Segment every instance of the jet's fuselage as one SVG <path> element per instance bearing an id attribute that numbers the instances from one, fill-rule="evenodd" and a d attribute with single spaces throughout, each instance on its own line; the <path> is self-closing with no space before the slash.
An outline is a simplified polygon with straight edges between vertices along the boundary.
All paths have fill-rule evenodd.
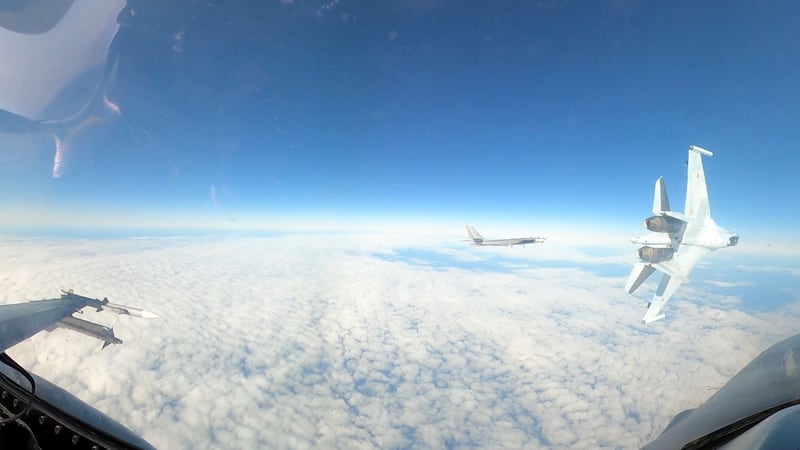
<path id="1" fill-rule="evenodd" d="M 703 247 L 713 250 L 734 246 L 738 243 L 738 235 L 727 230 L 717 225 L 711 217 L 706 217 L 701 223 L 689 222 L 683 235 L 682 244 Z"/>

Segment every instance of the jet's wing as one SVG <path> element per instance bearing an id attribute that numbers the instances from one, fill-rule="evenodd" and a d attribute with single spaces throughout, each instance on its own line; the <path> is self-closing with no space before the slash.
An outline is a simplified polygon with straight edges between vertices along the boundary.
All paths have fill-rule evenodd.
<path id="1" fill-rule="evenodd" d="M 44 300 L 26 303 L 0 306 L 0 347 L 3 351 L 43 330 L 51 328 L 63 319 L 86 306 L 86 303 L 77 298 L 66 298 L 60 299 Z"/>
<path id="2" fill-rule="evenodd" d="M 702 160 L 702 155 L 709 156 L 714 156 L 711 152 L 703 148 L 691 145 L 689 148 L 688 157 L 688 162 L 687 187 L 684 214 L 692 218 L 701 220 L 710 216 L 710 209 L 708 197 L 707 187 Z"/>
<path id="3" fill-rule="evenodd" d="M 0 352 L 1 352 L 43 330 L 49 330 L 59 326 L 72 329 L 102 340 L 106 343 L 122 343 L 113 334 L 113 330 L 94 323 L 72 317 L 72 314 L 88 306 L 100 310 L 107 310 L 120 314 L 132 315 L 145 318 L 155 318 L 159 316 L 145 310 L 113 304 L 106 299 L 100 300 L 82 296 L 68 292 L 64 292 L 61 298 L 33 301 L 26 303 L 6 305 L 0 305 Z"/>
<path id="4" fill-rule="evenodd" d="M 663 273 L 662 279 L 649 305 L 646 313 L 642 320 L 645 323 L 650 323 L 661 319 L 666 316 L 660 313 L 663 308 L 671 297 L 682 283 L 688 279 L 688 275 L 702 257 L 711 252 L 708 248 L 695 246 L 681 245 L 675 255 L 671 260 L 653 264 L 653 267 Z"/>

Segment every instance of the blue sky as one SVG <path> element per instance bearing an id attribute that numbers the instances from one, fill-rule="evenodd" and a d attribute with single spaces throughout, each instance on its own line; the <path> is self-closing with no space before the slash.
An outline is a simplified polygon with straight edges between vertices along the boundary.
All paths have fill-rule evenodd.
<path id="1" fill-rule="evenodd" d="M 785 203 L 800 191 L 796 177 L 800 93 L 796 88 L 800 45 L 794 35 L 800 9 L 794 2 L 729 2 L 723 5 L 689 2 L 449 2 L 433 0 L 371 2 L 294 0 L 238 3 L 236 9 L 214 4 L 156 6 L 129 1 L 110 51 L 119 59 L 118 72 L 107 94 L 121 108 L 121 116 L 76 134 L 66 150 L 64 175 L 52 179 L 53 141 L 46 135 L 0 134 L 7 151 L 0 169 L 6 222 L 186 225 L 246 222 L 260 218 L 362 220 L 377 216 L 414 221 L 465 222 L 576 224 L 637 229 L 649 210 L 654 179 L 664 175 L 675 207 L 682 208 L 687 145 L 696 143 L 717 153 L 706 164 L 713 216 L 723 225 L 744 234 L 787 236 L 797 219 L 796 209 Z"/>

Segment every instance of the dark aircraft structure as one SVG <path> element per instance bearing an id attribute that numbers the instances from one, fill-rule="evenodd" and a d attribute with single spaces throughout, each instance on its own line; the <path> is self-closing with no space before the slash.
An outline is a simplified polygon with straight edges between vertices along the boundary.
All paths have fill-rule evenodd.
<path id="1" fill-rule="evenodd" d="M 0 133 L 19 134 L 45 134 L 52 138 L 54 145 L 52 176 L 57 179 L 62 175 L 68 149 L 76 137 L 104 123 L 109 123 L 121 114 L 120 107 L 108 97 L 116 82 L 117 59 L 109 59 L 109 48 L 119 28 L 117 18 L 126 4 L 126 0 L 81 1 L 48 0 L 0 2 L 0 60 L 4 61 L 0 69 Z"/>
<path id="2" fill-rule="evenodd" d="M 103 349 L 110 344 L 123 343 L 114 334 L 113 329 L 72 316 L 86 308 L 145 318 L 157 318 L 158 316 L 146 310 L 112 303 L 106 298 L 102 300 L 81 296 L 68 291 L 56 299 L 48 299 L 0 306 L 0 345 L 2 349 L 0 371 L 0 449 L 46 449 L 51 448 L 90 449 L 149 449 L 153 447 L 126 428 L 59 387 L 38 376 L 29 373 L 5 353 L 8 348 L 32 336 L 40 331 L 61 327 L 80 332 L 104 341 Z"/>
<path id="3" fill-rule="evenodd" d="M 643 448 L 647 450 L 674 449 L 796 449 L 800 444 L 800 333 L 776 344 L 759 355 L 698 408 L 685 411 L 675 416 L 665 430 L 653 441 Z"/>

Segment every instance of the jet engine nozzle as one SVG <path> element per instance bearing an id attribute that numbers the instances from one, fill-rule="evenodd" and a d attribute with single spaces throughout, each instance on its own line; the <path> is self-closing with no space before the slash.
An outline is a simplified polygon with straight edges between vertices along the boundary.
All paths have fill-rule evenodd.
<path id="1" fill-rule="evenodd" d="M 672 217 L 664 216 L 652 216 L 644 220 L 644 227 L 653 232 L 674 233 L 679 232 L 683 224 L 681 220 Z"/>
<path id="2" fill-rule="evenodd" d="M 656 263 L 666 261 L 671 259 L 674 255 L 674 249 L 670 248 L 657 248 L 648 246 L 644 246 L 638 250 L 638 258 L 643 261 L 651 263 Z"/>

